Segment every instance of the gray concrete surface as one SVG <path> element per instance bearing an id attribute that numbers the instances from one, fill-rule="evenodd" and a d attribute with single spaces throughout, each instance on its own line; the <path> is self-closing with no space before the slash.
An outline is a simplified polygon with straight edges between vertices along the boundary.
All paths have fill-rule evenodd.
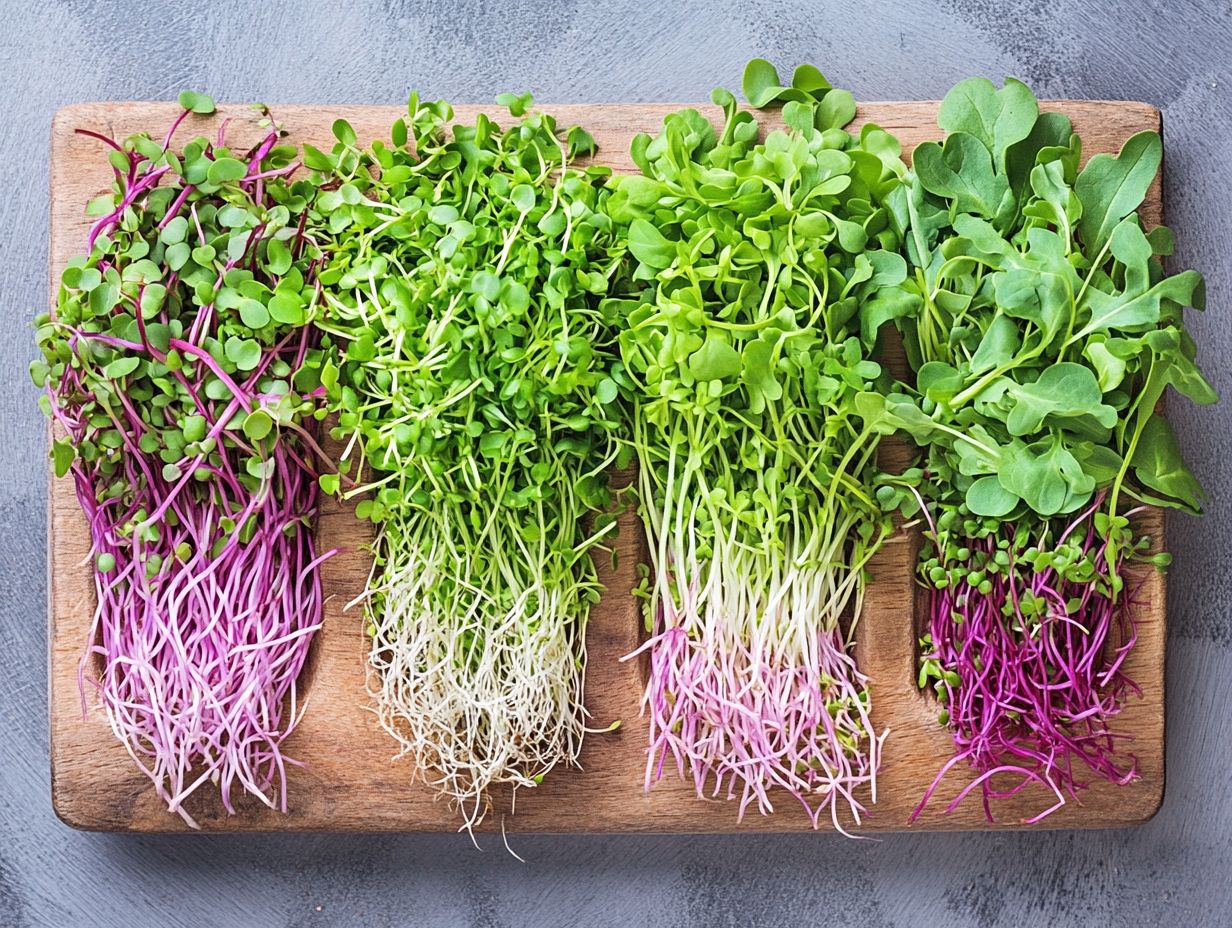
<path id="1" fill-rule="evenodd" d="M 6 2 L 0 5 L 0 369 L 7 385 L 0 406 L 0 926 L 474 926 L 722 926 L 836 924 L 895 926 L 1232 925 L 1232 824 L 1228 769 L 1232 762 L 1232 635 L 1228 551 L 1232 536 L 1232 403 L 1200 412 L 1177 401 L 1173 413 L 1185 450 L 1213 497 L 1207 518 L 1172 520 L 1167 800 L 1157 819 L 1133 831 L 1010 835 L 906 835 L 855 844 L 832 836 L 687 838 L 537 837 L 517 841 L 524 865 L 494 846 L 478 854 L 464 836 L 315 836 L 130 838 L 72 832 L 56 820 L 49 805 L 46 700 L 44 432 L 25 369 L 35 351 L 27 321 L 46 302 L 47 136 L 53 109 L 76 100 L 168 98 L 188 86 L 223 98 L 291 102 L 401 102 L 411 87 L 459 101 L 488 101 L 498 91 L 530 89 L 544 101 L 704 100 L 714 84 L 736 87 L 745 59 L 760 54 L 785 65 L 811 60 L 862 99 L 933 98 L 968 74 L 1024 77 L 1042 96 L 1147 99 L 1165 111 L 1167 215 L 1178 236 L 1178 259 L 1207 274 L 1210 310 L 1192 323 L 1213 379 L 1226 396 L 1232 376 L 1232 268 L 1232 11 L 1227 4 L 1156 0 L 1034 0 L 1016 5 L 987 0 L 929 2 L 752 0 L 673 6 L 615 0 L 602 3 L 374 0 L 299 6 L 277 2 Z"/>

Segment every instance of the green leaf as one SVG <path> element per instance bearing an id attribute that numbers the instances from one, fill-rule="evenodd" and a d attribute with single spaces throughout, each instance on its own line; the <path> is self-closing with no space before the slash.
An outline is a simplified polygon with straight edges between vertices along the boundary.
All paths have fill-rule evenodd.
<path id="1" fill-rule="evenodd" d="M 1126 371 L 1126 361 L 1120 357 L 1112 353 L 1103 341 L 1090 341 L 1084 346 L 1083 355 L 1095 369 L 1097 375 L 1099 388 L 1102 392 L 1107 393 L 1117 388 L 1124 378 Z"/>
<path id="2" fill-rule="evenodd" d="M 846 126 L 854 119 L 856 112 L 856 104 L 853 96 L 848 90 L 834 89 L 826 93 L 817 106 L 814 125 L 820 132 L 829 129 L 839 129 Z"/>
<path id="3" fill-rule="evenodd" d="M 701 348 L 692 354 L 689 359 L 689 369 L 700 380 L 721 380 L 734 377 L 741 372 L 741 354 L 721 337 L 714 334 L 707 336 Z"/>
<path id="4" fill-rule="evenodd" d="M 332 157 L 319 149 L 305 142 L 301 147 L 303 152 L 303 164 L 310 170 L 325 173 L 332 172 L 336 166 Z"/>
<path id="5" fill-rule="evenodd" d="M 637 259 L 649 267 L 660 270 L 670 267 L 676 256 L 676 249 L 658 230 L 653 224 L 643 219 L 637 219 L 630 224 L 628 234 L 629 250 Z"/>
<path id="6" fill-rule="evenodd" d="M 1028 445 L 1017 444 L 999 474 L 1000 483 L 1008 491 L 1020 497 L 1035 512 L 1046 517 L 1075 511 L 1090 499 L 1095 483 L 1068 449 L 1052 438 Z"/>
<path id="7" fill-rule="evenodd" d="M 984 474 L 998 474 L 1009 451 L 995 440 L 983 426 L 976 425 L 953 444 L 959 459 L 959 472 L 966 476 L 974 476 Z"/>
<path id="8" fill-rule="evenodd" d="M 498 456 L 508 440 L 508 433 L 504 432 L 490 432 L 483 435 L 479 442 L 479 451 L 485 456 L 490 457 L 494 457 Z"/>
<path id="9" fill-rule="evenodd" d="M 1009 316 L 997 313 L 989 324 L 971 361 L 970 371 L 974 374 L 980 374 L 1006 365 L 1014 358 L 1020 347 L 1021 341 L 1018 326 Z"/>
<path id="10" fill-rule="evenodd" d="M 1199 405 L 1211 405 L 1219 401 L 1219 394 L 1189 355 L 1183 351 L 1178 349 L 1171 353 L 1169 373 L 1169 382 L 1180 393 Z"/>
<path id="11" fill-rule="evenodd" d="M 186 89 L 179 94 L 178 99 L 179 105 L 185 109 L 197 114 L 205 115 L 212 114 L 215 110 L 215 103 L 211 96 Z"/>
<path id="12" fill-rule="evenodd" d="M 973 482 L 966 492 L 965 501 L 972 513 L 978 516 L 1000 518 L 1012 511 L 1019 501 L 1019 497 L 1004 488 L 996 476 L 989 475 L 981 477 Z"/>
<path id="13" fill-rule="evenodd" d="M 162 310 L 167 294 L 167 288 L 161 284 L 151 283 L 143 286 L 140 301 L 140 309 L 143 319 L 152 319 Z"/>
<path id="14" fill-rule="evenodd" d="M 207 421 L 205 417 L 201 415 L 191 415 L 184 419 L 182 425 L 182 431 L 187 442 L 198 442 L 205 438 L 207 431 Z"/>
<path id="15" fill-rule="evenodd" d="M 87 267 L 80 267 L 71 265 L 65 268 L 61 279 L 64 286 L 70 289 L 77 289 L 88 292 L 98 287 L 102 282 L 102 274 L 97 268 Z"/>
<path id="16" fill-rule="evenodd" d="M 476 272 L 471 279 L 471 288 L 473 292 L 483 297 L 491 303 L 497 302 L 501 291 L 501 278 L 496 274 L 488 270 L 484 269 Z"/>
<path id="17" fill-rule="evenodd" d="M 1107 486 L 1117 479 L 1123 466 L 1123 460 L 1116 451 L 1104 445 L 1098 445 L 1091 442 L 1081 442 L 1073 446 L 1073 452 L 1085 471 L 1095 482 L 1097 486 Z"/>
<path id="18" fill-rule="evenodd" d="M 742 80 L 742 88 L 744 95 L 750 106 L 760 109 L 779 99 L 779 95 L 784 89 L 780 84 L 777 69 L 766 59 L 754 58 L 747 63 Z"/>
<path id="19" fill-rule="evenodd" d="M 748 389 L 750 410 L 755 413 L 763 412 L 769 402 L 774 402 L 782 398 L 783 390 L 771 365 L 774 352 L 774 345 L 764 337 L 747 342 L 742 355 L 742 379 Z"/>
<path id="20" fill-rule="evenodd" d="M 205 391 L 207 397 L 216 401 L 222 401 L 229 400 L 232 394 L 229 386 L 221 380 L 217 378 L 212 378 L 206 382 Z"/>
<path id="21" fill-rule="evenodd" d="M 596 141 L 592 135 L 580 126 L 569 127 L 566 137 L 569 159 L 576 159 L 594 154 L 598 149 Z"/>
<path id="22" fill-rule="evenodd" d="M 192 249 L 188 247 L 188 243 L 184 242 L 180 242 L 170 246 L 170 247 L 163 256 L 167 266 L 173 271 L 178 271 L 188 263 L 188 259 L 192 254 Z"/>
<path id="23" fill-rule="evenodd" d="M 212 160 L 207 171 L 207 179 L 211 184 L 220 185 L 242 179 L 247 176 L 248 170 L 247 166 L 237 159 L 229 157 L 223 157 Z"/>
<path id="24" fill-rule="evenodd" d="M 922 365 L 917 373 L 917 389 L 929 399 L 940 404 L 948 403 L 963 388 L 964 382 L 962 375 L 949 364 L 939 361 L 931 361 Z"/>
<path id="25" fill-rule="evenodd" d="M 1177 502 L 1179 507 L 1196 514 L 1201 511 L 1201 502 L 1205 495 L 1201 486 L 1184 463 L 1176 437 L 1170 425 L 1162 416 L 1154 415 L 1149 419 L 1144 427 L 1131 462 L 1135 477 L 1145 486 Z"/>
<path id="26" fill-rule="evenodd" d="M 339 370 L 332 360 L 327 360 L 322 368 L 320 380 L 322 385 L 328 390 L 332 390 L 338 381 Z"/>
<path id="27" fill-rule="evenodd" d="M 446 226 L 452 223 L 458 219 L 460 214 L 455 206 L 448 204 L 437 204 L 428 210 L 428 219 L 433 223 L 442 226 Z"/>
<path id="28" fill-rule="evenodd" d="M 318 481 L 321 491 L 328 495 L 335 495 L 339 492 L 340 479 L 340 475 L 336 473 L 330 474 L 322 474 L 318 477 Z"/>
<path id="29" fill-rule="evenodd" d="M 1032 268 L 1016 268 L 995 273 L 992 278 L 997 307 L 1006 315 L 1034 323 L 1039 330 L 1042 343 L 1048 346 L 1061 331 L 1070 314 L 1072 305 L 1068 284 L 1064 277 Z"/>
<path id="30" fill-rule="evenodd" d="M 249 438 L 258 442 L 268 436 L 273 427 L 273 418 L 263 409 L 256 409 L 246 416 L 243 426 L 243 432 Z"/>
<path id="31" fill-rule="evenodd" d="M 605 405 L 612 403 L 617 398 L 618 392 L 618 386 L 615 381 L 609 378 L 603 378 L 596 386 L 595 395 L 598 402 Z"/>
<path id="32" fill-rule="evenodd" d="M 1007 150 L 1030 134 L 1038 116 L 1038 106 L 1035 96 L 1025 84 L 1013 78 L 1006 78 L 1003 88 L 999 91 L 987 78 L 975 77 L 960 82 L 947 93 L 941 104 L 937 120 L 939 125 L 950 133 L 961 132 L 977 140 L 990 154 L 998 170 L 1004 170 Z"/>
<path id="33" fill-rule="evenodd" d="M 838 128 L 850 121 L 851 116 L 845 116 L 850 96 L 846 91 L 835 91 L 829 82 L 814 65 L 801 64 L 794 70 L 791 87 L 781 85 L 777 71 L 770 62 L 760 58 L 749 60 L 743 75 L 742 90 L 750 106 L 760 109 L 776 103 L 783 104 L 790 102 L 819 102 L 816 129 Z M 851 109 L 854 116 L 854 101 L 851 101 Z"/>
<path id="34" fill-rule="evenodd" d="M 1027 137 L 1013 144 L 1005 152 L 1004 171 L 1020 203 L 1024 202 L 1034 181 L 1034 173 L 1038 163 L 1040 168 L 1047 168 L 1051 174 L 1054 164 L 1058 178 L 1063 179 L 1066 171 L 1066 159 L 1059 158 L 1041 163 L 1041 154 L 1045 149 L 1068 150 L 1073 138 L 1071 121 L 1061 113 L 1040 113 Z M 1080 207 L 1075 195 L 1072 201 Z M 1036 189 L 1036 195 L 1045 196 Z"/>
<path id="35" fill-rule="evenodd" d="M 166 224 L 159 234 L 159 240 L 165 244 L 173 244 L 184 241 L 188 232 L 188 220 L 183 216 L 177 216 Z"/>
<path id="36" fill-rule="evenodd" d="M 54 472 L 57 478 L 65 476 L 69 471 L 76 454 L 73 445 L 66 439 L 53 440 L 52 453 Z"/>
<path id="37" fill-rule="evenodd" d="M 285 275 L 290 270 L 292 263 L 292 255 L 286 244 L 279 239 L 271 238 L 267 245 L 267 268 L 270 273 L 279 276 Z"/>
<path id="38" fill-rule="evenodd" d="M 495 100 L 499 105 L 507 107 L 511 115 L 515 117 L 521 117 L 526 113 L 533 103 L 533 98 L 530 93 L 516 94 L 505 92 L 497 95 Z"/>
<path id="39" fill-rule="evenodd" d="M 41 388 L 45 387 L 50 376 L 51 369 L 45 360 L 38 359 L 30 363 L 29 368 L 30 377 L 35 387 Z"/>
<path id="40" fill-rule="evenodd" d="M 332 125 L 332 132 L 339 142 L 346 146 L 354 146 L 357 141 L 357 136 L 353 128 L 347 120 L 340 118 L 334 121 Z"/>
<path id="41" fill-rule="evenodd" d="M 105 281 L 89 292 L 88 303 L 91 312 L 96 316 L 102 316 L 110 314 L 118 302 L 119 296 L 119 289 L 115 284 L 109 281 Z"/>
<path id="42" fill-rule="evenodd" d="M 507 279 L 502 285 L 500 297 L 500 303 L 514 315 L 521 315 L 529 308 L 531 301 L 530 293 L 526 286 L 517 280 Z"/>
<path id="43" fill-rule="evenodd" d="M 256 368 L 260 362 L 262 354 L 261 346 L 255 339 L 232 337 L 226 340 L 225 347 L 226 357 L 236 364 L 237 368 L 242 371 L 250 371 Z"/>
<path id="44" fill-rule="evenodd" d="M 259 329 L 270 322 L 270 314 L 264 304 L 256 300 L 245 299 L 240 303 L 239 310 L 241 319 L 246 326 L 253 329 Z"/>
<path id="45" fill-rule="evenodd" d="M 865 391 L 857 394 L 853 399 L 854 409 L 864 422 L 866 428 L 872 429 L 881 434 L 888 434 L 902 430 L 919 444 L 926 444 L 936 434 L 936 423 L 916 405 L 910 397 L 896 393 L 886 395 Z"/>
<path id="46" fill-rule="evenodd" d="M 1132 136 L 1125 144 L 1118 155 L 1098 154 L 1091 158 L 1077 178 L 1075 190 L 1082 205 L 1082 215 L 1078 226 L 1086 253 L 1093 257 L 1102 251 L 1117 225 L 1142 203 L 1159 169 L 1162 159 L 1162 145 L 1156 132 L 1146 131 Z"/>
<path id="47" fill-rule="evenodd" d="M 105 377 L 114 380 L 120 379 L 135 371 L 141 362 L 141 358 L 129 355 L 118 358 L 105 365 L 102 372 Z"/>
<path id="48" fill-rule="evenodd" d="M 995 173 L 991 154 L 979 139 L 964 132 L 956 132 L 946 138 L 943 147 L 929 141 L 919 145 L 913 154 L 913 168 L 923 187 L 935 195 L 954 200 L 957 209 L 978 214 L 988 219 L 996 217 L 1009 192 L 1008 180 L 1002 175 Z"/>
<path id="49" fill-rule="evenodd" d="M 861 339 L 864 345 L 870 349 L 875 344 L 879 330 L 887 322 L 914 317 L 923 303 L 919 294 L 902 288 L 879 291 L 875 297 L 862 303 L 859 310 L 860 317 Z"/>
<path id="50" fill-rule="evenodd" d="M 246 459 L 245 464 L 245 470 L 251 476 L 259 480 L 266 480 L 273 476 L 276 465 L 276 460 L 271 458 L 263 460 L 254 456 Z"/>
<path id="51" fill-rule="evenodd" d="M 1138 331 L 1157 325 L 1160 318 L 1161 300 L 1170 300 L 1182 306 L 1193 306 L 1202 302 L 1204 292 L 1202 276 L 1194 270 L 1186 270 L 1178 274 L 1164 278 L 1144 292 L 1110 295 L 1095 287 L 1089 287 L 1082 305 L 1089 313 L 1088 320 L 1069 342 L 1078 341 L 1096 332 L 1123 331 Z"/>
<path id="52" fill-rule="evenodd" d="M 798 65 L 793 73 L 792 82 L 792 87 L 810 94 L 832 90 L 832 86 L 816 66 L 807 63 Z M 774 79 L 777 80 L 777 73 Z"/>
<path id="53" fill-rule="evenodd" d="M 96 218 L 108 215 L 114 210 L 116 204 L 114 196 L 110 194 L 103 194 L 89 200 L 85 210 L 85 215 L 92 218 Z"/>
<path id="54" fill-rule="evenodd" d="M 298 295 L 282 292 L 277 292 L 271 298 L 267 307 L 268 313 L 276 322 L 286 325 L 302 325 L 306 318 L 303 305 Z"/>
<path id="55" fill-rule="evenodd" d="M 1008 392 L 1015 402 L 1006 422 L 1010 435 L 1025 436 L 1038 432 L 1047 421 L 1055 424 L 1056 420 L 1090 415 L 1104 428 L 1112 428 L 1117 422 L 1117 410 L 1102 403 L 1102 393 L 1094 373 L 1086 365 L 1070 362 L 1058 362 L 1045 369 L 1033 383 L 1013 385 Z"/>
<path id="56" fill-rule="evenodd" d="M 371 361 L 376 355 L 376 351 L 373 333 L 369 331 L 364 331 L 351 343 L 347 350 L 347 358 L 361 362 Z"/>

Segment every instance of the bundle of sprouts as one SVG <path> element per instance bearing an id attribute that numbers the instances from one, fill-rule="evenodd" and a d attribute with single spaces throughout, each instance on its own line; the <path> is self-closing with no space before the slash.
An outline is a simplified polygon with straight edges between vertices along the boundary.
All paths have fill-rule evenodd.
<path id="1" fill-rule="evenodd" d="M 370 689 L 383 725 L 427 779 L 460 807 L 466 828 L 483 819 L 495 784 L 532 787 L 559 763 L 576 763 L 584 731 L 583 684 L 585 618 L 601 593 L 591 553 L 615 527 L 612 518 L 594 515 L 610 504 L 606 471 L 616 458 L 620 384 L 613 323 L 598 306 L 619 263 L 600 201 L 605 171 L 572 166 L 594 143 L 581 129 L 560 133 L 550 115 L 525 112 L 529 97 L 509 99 L 515 123 L 505 131 L 484 115 L 446 132 L 452 109 L 411 99 L 408 118 L 393 125 L 391 143 L 358 148 L 352 127 L 339 122 L 334 152 L 311 154 L 324 182 L 315 208 L 333 235 L 323 274 L 333 333 L 347 349 L 340 366 L 326 375 L 331 403 L 338 413 L 346 496 L 365 495 L 356 512 L 377 525 L 374 568 L 362 603 L 370 641 Z"/>
<path id="2" fill-rule="evenodd" d="M 723 90 L 713 96 L 726 115 L 720 134 L 694 109 L 670 114 L 659 137 L 637 136 L 631 152 L 641 174 L 617 178 L 608 211 L 625 225 L 640 295 L 620 302 L 628 321 L 620 340 L 622 358 L 634 382 L 633 441 L 640 470 L 640 506 L 649 540 L 652 571 L 645 590 L 649 676 L 643 703 L 649 722 L 648 789 L 671 763 L 703 795 L 725 797 L 770 813 L 776 788 L 799 801 L 816 827 L 824 814 L 841 830 L 846 818 L 858 825 L 875 792 L 882 739 L 871 720 L 869 684 L 854 663 L 850 644 L 867 585 L 866 566 L 892 528 L 873 495 L 879 433 L 864 422 L 854 400 L 882 376 L 859 332 L 859 307 L 906 277 L 882 203 L 903 170 L 895 140 L 872 125 L 856 139 L 842 129 L 855 110 L 849 94 L 831 90 L 815 69 L 804 67 L 782 112 L 785 125 L 759 141 L 757 123 Z"/>
<path id="3" fill-rule="evenodd" d="M 90 529 L 98 604 L 80 673 L 84 710 L 89 678 L 115 733 L 171 810 L 194 824 L 183 803 L 204 784 L 214 782 L 229 813 L 236 787 L 286 811 L 286 764 L 281 745 L 303 713 L 296 682 L 321 619 L 322 597 L 313 533 L 318 494 L 313 423 L 323 352 L 311 320 L 316 293 L 312 278 L 317 251 L 303 231 L 304 196 L 288 179 L 297 168 L 296 149 L 279 143 L 279 132 L 264 115 L 257 144 L 241 151 L 228 147 L 222 126 L 213 140 L 198 138 L 173 152 L 173 132 L 192 111 L 213 112 L 208 98 L 186 93 L 183 113 L 161 141 L 139 134 L 119 142 L 87 132 L 109 148 L 115 191 L 94 200 L 86 255 L 68 262 L 54 312 L 38 320 L 43 357 L 32 374 L 46 390 L 44 406 L 61 432 L 52 449 L 58 475 L 71 474 Z"/>

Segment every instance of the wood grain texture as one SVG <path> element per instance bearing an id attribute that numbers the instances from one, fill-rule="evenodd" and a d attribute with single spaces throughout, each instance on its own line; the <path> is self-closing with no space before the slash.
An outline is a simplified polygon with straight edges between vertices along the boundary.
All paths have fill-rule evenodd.
<path id="1" fill-rule="evenodd" d="M 393 756 L 393 745 L 368 709 L 364 680 L 365 645 L 358 614 L 341 609 L 362 588 L 369 564 L 362 548 L 369 536 L 348 508 L 330 502 L 319 519 L 319 547 L 343 549 L 322 568 L 328 606 L 302 686 L 309 703 L 302 724 L 285 744 L 288 755 L 307 762 L 289 776 L 290 812 L 280 816 L 253 800 L 242 801 L 239 815 L 227 816 L 207 790 L 194 797 L 187 808 L 206 831 L 450 831 L 458 828 L 457 816 Z M 699 832 L 808 830 L 808 821 L 788 800 L 772 817 L 750 814 L 739 824 L 732 802 L 699 800 L 687 785 L 670 778 L 644 792 L 645 728 L 638 711 L 644 671 L 637 662 L 618 662 L 640 642 L 641 616 L 630 591 L 644 542 L 635 516 L 626 513 L 621 522 L 619 571 L 600 565 L 607 592 L 589 621 L 586 702 L 596 728 L 622 719 L 618 733 L 588 736 L 578 769 L 558 769 L 537 789 L 518 792 L 515 815 L 505 815 L 511 797 L 499 792 L 484 829 L 529 832 Z M 49 478 L 49 570 L 51 775 L 54 810 L 67 823 L 79 828 L 149 832 L 186 830 L 179 818 L 166 812 L 93 705 L 83 718 L 76 677 L 94 605 L 88 530 L 69 481 Z M 878 729 L 889 728 L 878 796 L 865 830 L 902 830 L 912 808 L 952 749 L 949 735 L 935 723 L 937 707 L 914 687 L 917 592 L 911 576 L 919 535 L 901 529 L 871 564 L 875 577 L 857 633 L 856 660 L 873 681 L 873 715 Z M 1144 599 L 1151 604 L 1141 617 L 1140 639 L 1126 666 L 1144 693 L 1127 707 L 1116 727 L 1134 735 L 1141 780 L 1122 789 L 1101 782 L 1044 823 L 1051 828 L 1113 827 L 1142 823 L 1158 811 L 1164 792 L 1164 580 L 1152 571 L 1142 577 Z M 137 131 L 161 132 L 177 114 L 174 105 L 150 103 L 72 105 L 59 111 L 52 125 L 50 275 L 52 299 L 65 262 L 83 247 L 88 226 L 85 202 L 106 189 L 111 176 L 99 144 L 73 132 L 83 127 L 118 137 Z M 634 170 L 626 151 L 636 131 L 654 132 L 674 105 L 549 105 L 561 124 L 584 124 L 600 144 L 598 160 L 623 173 Z M 1068 101 L 1044 105 L 1068 114 L 1084 141 L 1084 156 L 1117 149 L 1134 132 L 1161 127 L 1158 110 L 1142 103 Z M 329 147 L 331 121 L 345 115 L 362 139 L 385 137 L 399 107 L 282 105 L 274 109 L 294 140 Z M 859 108 L 857 125 L 870 120 L 896 133 L 906 149 L 935 136 L 936 102 L 873 103 Z M 940 812 L 970 777 L 955 770 L 913 830 L 987 829 L 978 801 L 969 801 L 948 818 Z M 194 119 L 181 136 L 214 131 L 219 118 L 231 117 L 227 138 L 238 145 L 259 136 L 251 109 L 224 105 L 215 117 Z M 1048 803 L 1044 792 L 1033 789 L 993 806 L 1004 829 Z M 1148 226 L 1162 219 L 1158 179 L 1142 211 Z M 1162 517 L 1151 511 L 1142 527 L 1162 544 Z M 479 107 L 459 106 L 458 120 L 470 120 Z"/>

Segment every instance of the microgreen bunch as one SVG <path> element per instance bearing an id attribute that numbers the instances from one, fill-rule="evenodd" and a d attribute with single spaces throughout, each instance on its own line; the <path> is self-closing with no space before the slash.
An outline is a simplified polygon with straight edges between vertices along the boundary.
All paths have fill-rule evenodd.
<path id="1" fill-rule="evenodd" d="M 907 268 L 884 203 L 905 171 L 894 137 L 870 124 L 855 138 L 843 129 L 855 113 L 850 94 L 832 89 L 814 67 L 798 68 L 791 87 L 781 87 L 772 65 L 755 60 L 745 75 L 746 96 L 757 105 L 781 101 L 784 126 L 760 139 L 756 120 L 724 89 L 712 94 L 724 115 L 720 131 L 693 108 L 670 114 L 659 136 L 637 135 L 630 151 L 641 174 L 613 178 L 608 211 L 626 230 L 635 293 L 610 312 L 628 318 L 619 342 L 625 366 L 635 382 L 632 438 L 640 469 L 640 503 L 654 569 L 645 586 L 649 677 L 643 703 L 651 725 L 646 788 L 659 779 L 669 759 L 702 795 L 725 796 L 769 814 L 776 787 L 798 800 L 816 825 L 827 811 L 838 829 L 843 805 L 857 824 L 875 788 L 882 738 L 872 727 L 868 687 L 850 655 L 850 635 L 865 595 L 865 566 L 893 527 L 873 497 L 879 434 L 865 423 L 853 401 L 882 377 L 859 333 L 859 306 L 905 281 Z"/>
<path id="2" fill-rule="evenodd" d="M 561 133 L 550 115 L 529 111 L 530 97 L 505 97 L 515 122 L 504 130 L 485 114 L 450 131 L 451 107 L 411 97 L 407 117 L 393 124 L 390 141 L 361 148 L 349 123 L 335 123 L 337 144 L 329 154 L 307 149 L 322 184 L 314 209 L 328 234 L 329 261 L 320 274 L 331 316 L 327 328 L 346 349 L 338 367 L 328 366 L 324 378 L 337 420 L 347 497 L 367 493 L 356 513 L 378 525 L 374 567 L 364 599 L 370 650 L 370 686 L 383 725 L 427 777 L 462 807 L 468 828 L 483 818 L 492 784 L 534 785 L 559 762 L 576 762 L 583 734 L 584 620 L 601 592 L 590 553 L 615 527 L 611 517 L 587 518 L 611 503 L 606 470 L 618 457 L 614 439 L 623 421 L 620 394 L 627 384 L 614 348 L 616 319 L 598 308 L 620 261 L 601 201 L 606 170 L 571 164 L 595 145 L 581 128 Z M 340 478 L 322 480 L 332 492 Z"/>
<path id="3" fill-rule="evenodd" d="M 204 783 L 214 782 L 229 813 L 235 787 L 286 810 L 285 764 L 281 744 L 301 716 L 295 684 L 321 617 L 321 592 L 312 532 L 318 494 L 311 427 L 323 354 L 312 324 L 316 247 L 302 232 L 307 188 L 289 183 L 297 154 L 262 109 L 260 140 L 248 150 L 228 147 L 222 125 L 215 139 L 196 138 L 177 151 L 171 148 L 174 131 L 193 113 L 212 113 L 211 99 L 189 92 L 180 98 L 184 111 L 160 141 L 139 133 L 120 142 L 87 132 L 110 149 L 114 189 L 91 202 L 88 250 L 65 268 L 55 310 L 38 318 L 38 339 L 44 358 L 31 367 L 45 409 L 62 433 L 52 447 L 57 476 L 71 474 L 90 527 L 98 602 L 80 680 L 97 667 L 97 691 L 113 729 L 171 809 L 193 824 L 182 803 Z"/>
<path id="4" fill-rule="evenodd" d="M 1017 773 L 1020 787 L 1040 781 L 1057 797 L 1050 813 L 1085 784 L 1087 774 L 1121 783 L 1135 778 L 1133 757 L 1120 757 L 1110 723 L 1133 686 L 1122 665 L 1135 637 L 1135 596 L 1125 570 L 1131 560 L 1167 563 L 1135 529 L 1131 519 L 1146 503 L 1199 512 L 1201 489 L 1181 458 L 1175 436 L 1157 407 L 1168 385 L 1200 404 L 1215 402 L 1216 394 L 1194 363 L 1195 345 L 1183 326 L 1182 309 L 1202 306 L 1202 280 L 1194 270 L 1168 275 L 1159 260 L 1172 252 L 1172 236 L 1163 226 L 1147 231 L 1138 212 L 1161 163 L 1161 142 L 1153 131 L 1134 135 L 1117 155 L 1098 154 L 1081 167 L 1081 141 L 1064 115 L 1042 112 L 1028 87 L 1010 78 L 1000 90 L 982 78 L 957 84 L 941 104 L 938 122 L 948 136 L 915 149 L 910 186 L 895 194 L 894 215 L 913 271 L 896 298 L 868 308 L 867 330 L 896 319 L 915 378 L 914 390 L 861 398 L 866 409 L 922 446 L 919 467 L 878 491 L 886 506 L 924 507 L 931 526 L 919 573 L 932 591 L 920 682 L 936 685 L 960 753 L 942 771 L 965 759 L 981 774 L 958 798 L 981 786 L 989 818 L 993 773 Z"/>

